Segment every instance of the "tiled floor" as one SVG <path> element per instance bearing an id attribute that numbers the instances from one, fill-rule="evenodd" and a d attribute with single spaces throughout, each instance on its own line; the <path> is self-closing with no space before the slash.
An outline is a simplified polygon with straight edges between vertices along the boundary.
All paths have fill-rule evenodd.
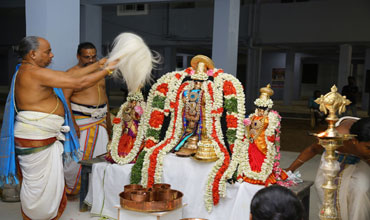
<path id="1" fill-rule="evenodd" d="M 83 213 L 79 212 L 79 200 L 76 201 L 68 202 L 67 208 L 63 214 L 61 220 L 82 220 L 93 219 L 98 220 L 100 217 L 91 217 L 87 211 Z M 20 211 L 20 203 L 8 203 L 0 202 L 0 211 L 1 215 L 0 219 L 5 220 L 17 220 L 22 219 Z M 299 170 L 301 172 L 303 180 L 309 180 L 313 181 L 316 175 L 316 171 L 318 167 L 320 159 L 320 156 L 316 156 L 311 160 L 305 163 Z M 319 209 L 318 204 L 318 199 L 315 188 L 311 186 L 310 209 L 310 220 L 318 220 L 318 213 Z M 282 152 L 281 167 L 284 168 L 288 167 L 298 154 L 294 152 Z"/>

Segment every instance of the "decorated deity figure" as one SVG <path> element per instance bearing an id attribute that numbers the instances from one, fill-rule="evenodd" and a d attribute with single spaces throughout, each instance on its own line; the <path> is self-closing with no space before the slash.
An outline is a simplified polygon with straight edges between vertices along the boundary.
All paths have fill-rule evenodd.
<path id="1" fill-rule="evenodd" d="M 143 110 L 145 104 L 143 96 L 141 92 L 137 92 L 129 94 L 125 103 L 121 105 L 120 109 L 116 116 L 113 120 L 113 134 L 112 141 L 108 145 L 108 151 L 109 153 L 106 159 L 111 162 L 118 162 L 119 158 L 123 158 L 127 156 L 131 151 L 134 145 L 138 131 L 138 127 Z M 136 157 L 130 162 L 132 163 L 136 162 Z"/>
<path id="2" fill-rule="evenodd" d="M 212 171 L 208 174 L 205 196 L 206 209 L 211 210 L 214 205 L 218 204 L 220 197 L 225 195 L 226 187 L 226 171 L 230 164 L 234 146 L 241 145 L 244 134 L 243 120 L 245 115 L 245 109 L 244 105 L 245 99 L 242 85 L 234 76 L 222 72 L 223 70 L 214 68 L 212 60 L 205 56 L 199 55 L 192 59 L 190 67 L 183 71 L 176 71 L 165 74 L 153 85 L 147 99 L 146 109 L 140 121 L 137 137 L 131 152 L 125 157 L 119 159 L 119 164 L 130 163 L 143 148 L 131 172 L 131 183 L 138 183 L 150 188 L 155 183 L 162 182 L 163 163 L 165 155 L 174 151 L 187 156 L 195 154 L 194 158 L 206 161 L 215 161 Z M 226 119 L 226 124 L 221 123 L 222 116 Z"/>
<path id="3" fill-rule="evenodd" d="M 181 138 L 179 144 L 172 150 L 179 156 L 190 156 L 196 153 L 198 146 L 197 147 L 198 142 L 201 138 L 202 122 L 202 112 L 204 112 L 203 105 L 204 105 L 203 94 L 201 89 L 202 83 L 201 81 L 196 81 L 193 88 L 189 90 L 185 90 L 183 93 L 184 110 L 183 119 L 183 128 L 184 132 Z"/>
<path id="4" fill-rule="evenodd" d="M 260 97 L 256 99 L 254 103 L 256 107 L 255 113 L 251 114 L 248 118 L 244 120 L 245 126 L 245 136 L 242 149 L 237 149 L 239 157 L 238 159 L 233 160 L 233 163 L 239 163 L 238 174 L 237 178 L 241 181 L 245 181 L 253 184 L 266 185 L 274 184 L 289 185 L 293 183 L 283 181 L 289 176 L 279 167 L 280 153 L 280 138 L 281 118 L 278 112 L 271 110 L 274 102 L 269 98 L 274 94 L 269 84 L 267 86 L 260 89 Z"/>

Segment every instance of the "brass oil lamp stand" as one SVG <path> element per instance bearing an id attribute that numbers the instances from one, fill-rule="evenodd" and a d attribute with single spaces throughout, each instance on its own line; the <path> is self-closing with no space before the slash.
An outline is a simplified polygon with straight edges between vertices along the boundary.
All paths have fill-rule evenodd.
<path id="1" fill-rule="evenodd" d="M 328 123 L 328 129 L 325 131 L 318 134 L 314 134 L 319 140 L 319 144 L 325 148 L 325 162 L 321 165 L 321 169 L 323 170 L 325 181 L 322 187 L 324 191 L 324 198 L 323 205 L 320 211 L 319 216 L 321 220 L 335 220 L 340 219 L 339 216 L 338 211 L 334 202 L 334 194 L 337 190 L 337 186 L 334 181 L 340 168 L 339 163 L 335 154 L 335 150 L 339 147 L 343 145 L 343 141 L 351 139 L 354 135 L 347 135 L 339 134 L 335 128 L 334 129 L 335 124 L 338 120 L 336 113 L 338 110 L 338 114 L 345 112 L 345 106 L 351 103 L 345 96 L 340 95 L 337 91 L 337 87 L 334 85 L 331 89 L 331 91 L 325 95 L 321 95 L 321 97 L 316 99 L 315 102 L 320 105 L 320 110 L 326 114 L 329 112 L 328 116 L 326 120 Z"/>

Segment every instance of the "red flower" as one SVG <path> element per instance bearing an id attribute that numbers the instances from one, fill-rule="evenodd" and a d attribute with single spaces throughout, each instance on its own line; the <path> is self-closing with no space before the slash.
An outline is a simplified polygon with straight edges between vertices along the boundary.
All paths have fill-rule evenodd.
<path id="1" fill-rule="evenodd" d="M 182 78 L 180 77 L 182 76 L 178 73 L 174 76 L 178 79 Z"/>
<path id="2" fill-rule="evenodd" d="M 219 183 L 222 176 L 229 165 L 230 161 L 230 155 L 229 155 L 227 150 L 224 145 L 223 146 L 219 139 L 220 138 L 218 138 L 215 126 L 215 120 L 213 117 L 213 121 L 212 136 L 218 145 L 220 149 L 224 155 L 225 158 L 221 167 L 217 172 L 216 176 L 215 176 L 212 189 L 213 203 L 215 205 L 217 205 L 219 201 Z"/>
<path id="3" fill-rule="evenodd" d="M 176 109 L 177 105 L 175 102 L 170 102 L 170 108 L 175 109 Z"/>
<path id="4" fill-rule="evenodd" d="M 157 87 L 157 91 L 158 91 L 164 94 L 165 96 L 167 94 L 168 90 L 168 84 L 167 83 L 163 83 Z"/>
<path id="5" fill-rule="evenodd" d="M 237 118 L 235 116 L 231 115 L 227 115 L 226 117 L 227 127 L 230 128 L 237 128 Z"/>
<path id="6" fill-rule="evenodd" d="M 232 155 L 233 153 L 234 143 L 233 145 L 232 143 L 229 147 L 231 152 Z"/>
<path id="7" fill-rule="evenodd" d="M 227 95 L 236 94 L 236 90 L 232 83 L 233 82 L 227 81 L 225 81 L 223 86 L 224 94 L 225 95 Z"/>
<path id="8" fill-rule="evenodd" d="M 275 141 L 275 137 L 276 136 L 272 135 L 267 137 L 268 141 L 273 142 Z"/>
<path id="9" fill-rule="evenodd" d="M 150 148 L 154 146 L 155 145 L 157 144 L 152 140 L 150 139 L 145 142 L 145 147 L 149 149 Z"/>
<path id="10" fill-rule="evenodd" d="M 164 118 L 164 114 L 161 112 L 157 110 L 156 110 L 152 112 L 150 117 L 149 124 L 151 127 L 158 128 L 162 125 Z"/>
<path id="11" fill-rule="evenodd" d="M 216 110 L 212 110 L 211 113 L 214 114 L 221 114 L 222 113 L 224 109 L 221 107 Z"/>
<path id="12" fill-rule="evenodd" d="M 121 118 L 115 117 L 113 120 L 114 125 L 115 124 L 119 124 L 121 122 Z"/>
<path id="13" fill-rule="evenodd" d="M 208 90 L 211 97 L 212 101 L 214 101 L 214 96 L 213 89 L 211 83 L 208 83 L 207 87 L 208 85 Z"/>
<path id="14" fill-rule="evenodd" d="M 225 72 L 221 69 L 220 69 L 215 73 L 214 73 L 213 77 L 216 78 L 219 74 Z"/>
<path id="15" fill-rule="evenodd" d="M 192 68 L 190 67 L 185 70 L 185 72 L 189 74 L 192 72 Z"/>

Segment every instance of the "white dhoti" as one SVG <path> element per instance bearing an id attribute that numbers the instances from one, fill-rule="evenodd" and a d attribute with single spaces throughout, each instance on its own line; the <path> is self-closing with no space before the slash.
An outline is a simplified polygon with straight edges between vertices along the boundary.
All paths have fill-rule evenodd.
<path id="1" fill-rule="evenodd" d="M 57 216 L 59 211 L 59 217 L 64 209 L 65 205 L 60 203 L 64 197 L 64 180 L 62 154 L 63 154 L 63 143 L 59 141 L 65 139 L 63 132 L 69 132 L 69 126 L 62 126 L 64 122 L 64 118 L 57 115 L 31 111 L 23 111 L 18 113 L 14 127 L 14 135 L 16 139 L 19 138 L 25 141 L 32 141 L 48 139 L 56 137 L 56 141 L 42 148 L 19 146 L 16 140 L 16 151 L 19 152 L 18 157 L 19 163 L 23 177 L 22 182 L 20 195 L 22 210 L 25 215 L 29 218 L 35 220 L 53 219 Z M 62 210 L 59 210 L 60 206 Z"/>
<path id="2" fill-rule="evenodd" d="M 106 148 L 109 139 L 106 128 L 106 123 L 107 105 L 99 106 L 87 106 L 71 103 L 71 107 L 76 121 L 80 129 L 80 136 L 79 140 L 80 146 L 80 150 L 83 154 L 81 160 L 87 160 L 95 157 L 102 154 L 106 153 Z M 80 181 L 81 165 L 76 163 L 75 161 L 71 161 L 64 164 L 64 170 L 66 185 L 66 190 L 67 194 L 75 194 L 79 193 L 80 187 Z"/>
<path id="3" fill-rule="evenodd" d="M 336 201 L 336 206 L 339 211 L 342 220 L 355 220 L 370 219 L 370 166 L 362 161 L 352 164 L 344 164 L 344 162 L 341 163 L 341 170 L 337 179 L 339 187 L 337 191 Z M 316 176 L 315 185 L 317 191 L 322 204 L 324 197 L 324 193 L 321 187 L 325 180 L 322 169 L 319 169 Z M 323 161 L 324 153 L 321 161 Z"/>

